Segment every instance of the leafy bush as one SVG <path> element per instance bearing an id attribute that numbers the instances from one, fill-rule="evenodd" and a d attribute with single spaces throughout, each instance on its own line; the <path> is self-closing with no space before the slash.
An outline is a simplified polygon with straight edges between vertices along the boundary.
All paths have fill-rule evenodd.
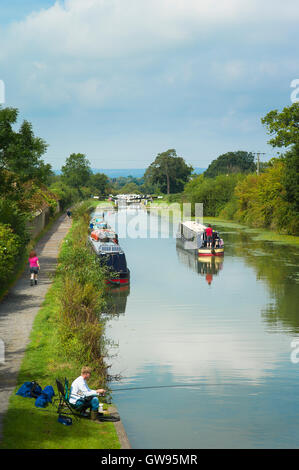
<path id="1" fill-rule="evenodd" d="M 63 209 L 69 206 L 73 203 L 78 201 L 80 198 L 78 190 L 69 186 L 63 182 L 59 181 L 54 183 L 50 186 L 51 193 L 52 192 L 59 198 L 62 208 Z"/>
<path id="2" fill-rule="evenodd" d="M 6 280 L 8 275 L 12 273 L 15 267 L 16 259 L 19 253 L 20 248 L 21 244 L 20 237 L 16 234 L 14 232 L 10 226 L 5 224 L 0 223 L 0 257 L 1 261 L 0 266 L 0 280 L 2 281 Z"/>
<path id="3" fill-rule="evenodd" d="M 20 209 L 16 201 L 4 198 L 0 198 L 0 223 L 9 225 L 15 234 L 19 236 L 21 242 L 24 246 L 29 240 L 29 236 L 26 228 L 26 224 L 29 219 L 29 214 L 27 214 Z"/>
<path id="4" fill-rule="evenodd" d="M 267 228 L 278 231 L 285 234 L 298 234 L 299 223 L 298 212 L 296 212 L 294 205 L 287 202 L 286 197 L 286 189 L 284 185 L 285 165 L 284 158 L 280 159 L 272 159 L 269 163 L 269 168 L 263 173 L 259 175 L 249 175 L 241 182 L 236 186 L 235 193 L 238 200 L 238 208 L 235 214 L 236 219 L 251 226 L 261 228 Z"/>
<path id="5" fill-rule="evenodd" d="M 239 174 L 232 174 L 230 175 L 220 175 L 215 178 L 205 178 L 203 174 L 196 177 L 185 186 L 184 194 L 187 200 L 189 200 L 192 204 L 194 214 L 194 203 L 203 203 L 204 216 L 218 216 L 221 211 L 231 199 L 234 193 L 234 190 L 237 183 L 245 177 Z"/>
<path id="6" fill-rule="evenodd" d="M 75 205 L 72 210 L 72 216 L 74 220 L 84 219 L 84 222 L 88 223 L 89 221 L 89 216 L 91 212 L 94 208 L 94 206 L 90 200 L 86 200 Z M 86 227 L 83 228 L 86 230 Z"/>
<path id="7" fill-rule="evenodd" d="M 85 211 L 91 209 L 88 201 L 76 206 L 74 213 L 75 219 L 70 232 L 64 242 L 60 254 L 57 275 L 60 279 L 59 299 L 60 307 L 58 326 L 58 333 L 59 339 L 64 348 L 67 360 L 78 363 L 78 367 L 84 364 L 89 364 L 96 373 L 98 378 L 103 385 L 106 381 L 107 367 L 104 360 L 107 355 L 104 333 L 105 321 L 101 313 L 104 309 L 105 303 L 105 269 L 101 267 L 96 256 L 86 244 L 87 240 L 89 213 Z"/>

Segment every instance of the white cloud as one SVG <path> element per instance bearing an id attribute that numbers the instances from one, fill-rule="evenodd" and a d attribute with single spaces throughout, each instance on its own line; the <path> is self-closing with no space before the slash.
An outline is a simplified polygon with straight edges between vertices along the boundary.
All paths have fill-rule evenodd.
<path id="1" fill-rule="evenodd" d="M 173 141 L 173 134 L 178 139 L 177 130 L 189 126 L 185 119 L 211 121 L 211 129 L 215 127 L 213 112 L 224 118 L 223 129 L 235 124 L 228 113 L 242 108 L 242 103 L 237 103 L 237 109 L 232 105 L 240 94 L 246 111 L 246 103 L 254 104 L 253 95 L 268 88 L 276 97 L 279 87 L 289 93 L 289 82 L 297 76 L 298 62 L 292 50 L 296 47 L 293 38 L 299 19 L 299 9 L 296 1 L 287 0 L 282 4 L 276 0 L 168 0 L 67 0 L 56 2 L 52 7 L 34 12 L 22 20 L 7 25 L 0 29 L 0 63 L 1 79 L 5 80 L 7 91 L 7 104 L 19 107 L 25 113 L 35 111 L 48 113 L 52 111 L 65 112 L 70 126 L 74 115 L 90 109 L 118 110 L 126 122 L 119 125 L 129 139 L 136 141 L 135 128 L 144 124 L 143 135 L 153 132 L 155 139 L 166 140 L 165 126 Z M 237 122 L 240 116 L 232 114 Z M 105 122 L 110 123 L 111 113 Z"/>
<path id="2" fill-rule="evenodd" d="M 264 27 L 276 20 L 294 22 L 299 19 L 299 13 L 293 1 L 288 0 L 281 5 L 276 1 L 265 0 L 262 5 L 255 0 L 209 0 L 139 0 L 67 0 L 63 2 L 57 2 L 51 8 L 33 13 L 23 21 L 12 24 L 8 30 L 7 40 L 3 37 L 5 48 L 8 54 L 13 50 L 30 52 L 44 51 L 50 56 L 86 57 L 101 58 L 119 57 L 124 54 L 128 54 L 173 46 L 196 37 L 201 37 L 208 33 L 214 35 L 227 26 L 239 26 L 243 23 L 252 24 L 264 21 Z"/>

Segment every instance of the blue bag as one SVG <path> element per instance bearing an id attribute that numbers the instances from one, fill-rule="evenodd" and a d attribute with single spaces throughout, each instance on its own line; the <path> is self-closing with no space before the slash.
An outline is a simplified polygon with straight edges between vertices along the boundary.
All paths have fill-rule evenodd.
<path id="1" fill-rule="evenodd" d="M 72 418 L 67 416 L 63 415 L 60 414 L 58 418 L 58 422 L 64 425 L 68 425 L 66 426 L 72 425 Z"/>
<path id="2" fill-rule="evenodd" d="M 52 386 L 46 386 L 42 392 L 37 398 L 35 402 L 35 406 L 38 407 L 44 408 L 49 404 L 47 403 L 52 403 L 52 397 L 55 395 L 54 390 Z"/>
<path id="3" fill-rule="evenodd" d="M 31 382 L 25 382 L 16 393 L 16 395 L 19 395 L 25 397 L 37 398 L 42 392 L 42 388 L 39 386 L 37 382 L 33 381 Z"/>

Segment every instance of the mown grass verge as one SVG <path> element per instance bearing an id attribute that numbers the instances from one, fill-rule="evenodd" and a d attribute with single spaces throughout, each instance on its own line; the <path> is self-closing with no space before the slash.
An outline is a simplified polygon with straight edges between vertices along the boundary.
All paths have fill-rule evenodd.
<path id="1" fill-rule="evenodd" d="M 47 294 L 43 304 L 35 319 L 28 346 L 20 369 L 16 391 L 26 381 L 36 380 L 41 386 L 52 385 L 56 393 L 55 378 L 63 381 L 65 376 L 71 381 L 79 375 L 82 365 L 90 365 L 94 371 L 92 385 L 106 386 L 107 368 L 105 362 L 105 350 L 104 321 L 101 317 L 101 309 L 104 304 L 103 276 L 86 246 L 86 206 L 82 205 L 69 233 L 63 243 L 59 258 L 59 265 L 52 285 Z M 18 396 L 14 393 L 11 397 L 8 411 L 4 417 L 1 449 L 119 449 L 120 445 L 114 424 L 109 422 L 99 423 L 82 418 L 78 421 L 73 420 L 73 425 L 67 426 L 58 423 L 57 404 L 51 405 L 44 409 L 35 407 L 33 399 Z"/>

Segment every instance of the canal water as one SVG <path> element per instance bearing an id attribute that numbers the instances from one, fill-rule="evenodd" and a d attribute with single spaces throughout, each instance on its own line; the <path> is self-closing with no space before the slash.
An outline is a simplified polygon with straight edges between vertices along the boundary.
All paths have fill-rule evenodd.
<path id="1" fill-rule="evenodd" d="M 200 259 L 178 246 L 174 237 L 168 235 L 169 223 L 164 217 L 141 210 L 128 209 L 116 213 L 106 212 L 106 220 L 120 233 L 120 244 L 125 251 L 131 274 L 130 290 L 114 290 L 109 298 L 116 314 L 107 326 L 107 335 L 115 344 L 110 350 L 111 374 L 120 374 L 121 381 L 111 383 L 113 401 L 119 409 L 127 434 L 133 448 L 176 449 L 227 448 L 299 448 L 299 352 L 298 271 L 299 251 L 296 247 L 257 240 L 257 232 L 231 224 L 215 226 L 220 232 L 225 244 L 224 259 Z M 122 391 L 125 387 L 133 390 Z"/>

